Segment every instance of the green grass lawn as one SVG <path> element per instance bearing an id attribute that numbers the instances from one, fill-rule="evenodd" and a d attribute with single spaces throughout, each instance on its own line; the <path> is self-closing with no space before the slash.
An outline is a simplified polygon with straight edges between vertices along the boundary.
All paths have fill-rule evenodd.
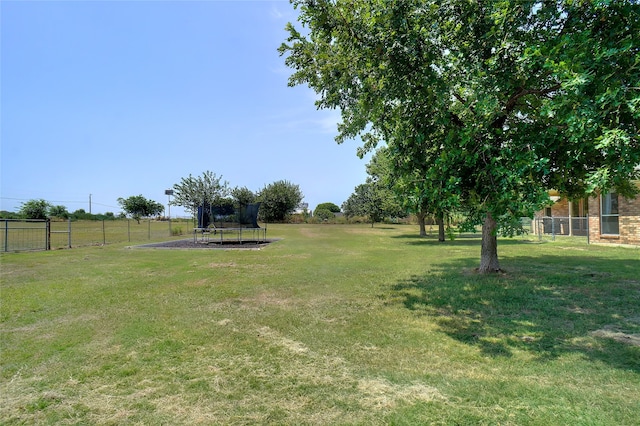
<path id="1" fill-rule="evenodd" d="M 572 239 L 541 243 L 520 239 L 500 239 L 499 249 L 504 275 L 476 276 L 480 246 L 477 237 L 442 243 L 417 237 L 417 226 L 269 225 L 268 238 L 283 238 L 260 251 L 131 249 L 122 244 L 43 252 L 2 254 L 1 291 L 0 424 L 367 424 L 640 425 L 640 250 L 589 245 Z"/>

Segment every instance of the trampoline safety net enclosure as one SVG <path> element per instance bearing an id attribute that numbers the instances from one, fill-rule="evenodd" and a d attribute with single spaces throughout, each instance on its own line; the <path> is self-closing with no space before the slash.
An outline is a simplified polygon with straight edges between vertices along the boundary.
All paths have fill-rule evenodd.
<path id="1" fill-rule="evenodd" d="M 194 228 L 194 242 L 209 243 L 217 243 L 234 242 L 238 243 L 249 242 L 266 242 L 266 227 L 263 228 L 258 225 L 257 220 L 259 208 L 261 203 L 254 203 L 241 206 L 238 208 L 227 205 L 210 205 L 206 203 L 198 207 L 197 215 L 198 223 L 196 228 Z"/>

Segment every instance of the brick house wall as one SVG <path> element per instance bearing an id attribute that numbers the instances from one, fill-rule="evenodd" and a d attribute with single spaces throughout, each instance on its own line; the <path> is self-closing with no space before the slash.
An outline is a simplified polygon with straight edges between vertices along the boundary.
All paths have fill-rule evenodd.
<path id="1" fill-rule="evenodd" d="M 544 209 L 539 211 L 534 215 L 537 217 L 542 217 L 546 216 L 557 217 L 581 217 L 581 212 L 577 211 L 573 211 L 570 216 L 570 211 L 569 200 L 565 198 L 562 198 L 548 206 Z M 551 213 L 549 216 L 549 208 Z M 583 203 L 582 199 L 580 202 Z"/>
<path id="2" fill-rule="evenodd" d="M 549 234 L 554 233 L 557 235 L 571 235 L 586 236 L 587 233 L 586 228 L 587 227 L 586 218 L 582 206 L 587 201 L 579 200 L 580 207 L 573 206 L 574 211 L 570 213 L 570 203 L 568 199 L 563 198 L 553 202 L 548 206 L 540 211 L 536 212 L 534 220 L 532 222 L 532 231 L 535 236 L 540 233 Z M 553 226 L 551 221 L 549 217 L 553 217 Z"/>
<path id="3" fill-rule="evenodd" d="M 627 199 L 618 195 L 618 235 L 602 234 L 601 229 L 601 195 L 588 196 L 588 229 L 590 243 L 603 243 L 633 245 L 640 246 L 640 195 L 632 199 Z M 551 216 L 558 220 L 554 222 L 556 235 L 569 235 L 565 218 L 569 216 L 569 201 L 565 199 L 560 199 L 544 209 L 536 213 L 536 217 L 541 221 L 533 230 L 534 235 L 540 232 L 551 233 L 551 229 L 548 225 L 546 217 Z M 586 235 L 586 229 L 581 228 L 585 231 L 576 230 L 576 225 L 573 221 L 574 235 Z M 572 217 L 576 217 L 577 213 L 573 212 Z"/>
<path id="4" fill-rule="evenodd" d="M 567 199 L 563 198 L 554 203 L 550 206 L 551 210 L 551 217 L 569 217 L 569 203 Z"/>
<path id="5" fill-rule="evenodd" d="M 627 244 L 634 245 L 640 245 L 640 196 L 632 199 L 627 199 L 618 195 L 619 235 L 604 235 L 601 231 L 601 220 L 600 216 L 601 210 L 601 196 L 589 197 L 589 234 L 590 242 L 597 243 Z"/>

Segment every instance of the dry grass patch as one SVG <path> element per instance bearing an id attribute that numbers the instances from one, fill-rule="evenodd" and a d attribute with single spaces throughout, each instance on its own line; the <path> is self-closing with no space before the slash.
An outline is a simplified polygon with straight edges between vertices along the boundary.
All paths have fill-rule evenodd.
<path id="1" fill-rule="evenodd" d="M 214 262 L 207 265 L 211 268 L 217 269 L 218 268 L 234 268 L 238 265 L 234 262 Z"/>
<path id="2" fill-rule="evenodd" d="M 280 307 L 282 308 L 287 307 L 292 308 L 300 305 L 296 305 L 302 301 L 297 301 L 289 297 L 286 297 L 278 293 L 264 291 L 266 292 L 261 292 L 250 298 L 240 298 L 239 301 L 245 306 L 251 306 L 263 308 L 267 306 Z"/>
<path id="3" fill-rule="evenodd" d="M 271 344 L 282 347 L 296 354 L 302 354 L 306 353 L 310 350 L 303 344 L 294 340 L 292 340 L 281 335 L 281 334 L 267 326 L 263 326 L 257 330 L 257 334 L 259 338 L 264 340 Z"/>
<path id="4" fill-rule="evenodd" d="M 418 401 L 423 402 L 428 402 L 436 400 L 444 400 L 444 398 L 436 388 L 422 384 L 409 384 L 403 385 L 390 383 L 387 379 L 363 379 L 358 382 L 358 389 L 362 394 L 361 402 L 368 407 L 379 410 L 394 409 L 399 403 L 412 404 Z"/>

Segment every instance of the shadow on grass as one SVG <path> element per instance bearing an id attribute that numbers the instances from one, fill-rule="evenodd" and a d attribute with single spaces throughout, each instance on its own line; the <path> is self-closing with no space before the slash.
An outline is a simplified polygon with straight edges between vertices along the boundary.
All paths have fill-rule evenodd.
<path id="1" fill-rule="evenodd" d="M 456 236 L 453 240 L 446 238 L 445 241 L 439 241 L 437 234 L 433 235 L 421 236 L 414 234 L 404 234 L 391 237 L 391 238 L 401 240 L 403 244 L 412 245 L 422 245 L 435 244 L 448 245 L 452 247 L 459 246 L 478 246 L 480 249 L 481 241 L 481 234 L 465 233 Z M 541 242 L 531 240 L 518 237 L 511 238 L 499 238 L 499 246 L 521 244 L 541 244 Z"/>
<path id="2" fill-rule="evenodd" d="M 430 232 L 425 236 L 421 236 L 416 233 L 406 234 L 402 234 L 391 237 L 395 239 L 412 240 L 418 240 L 416 241 L 425 240 L 438 240 L 438 232 Z M 446 234 L 445 236 L 447 242 L 461 240 L 471 239 L 475 240 L 480 241 L 481 235 L 480 233 L 468 233 L 458 234 L 456 233 L 454 238 L 452 241 Z"/>
<path id="3" fill-rule="evenodd" d="M 636 259 L 604 259 L 595 257 L 579 257 L 546 256 L 542 257 L 512 257 L 501 261 L 507 273 L 496 276 L 479 276 L 465 261 L 451 262 L 427 273 L 399 282 L 392 287 L 392 302 L 400 303 L 417 315 L 431 316 L 444 333 L 463 343 L 479 347 L 485 355 L 495 357 L 509 357 L 515 349 L 531 352 L 540 360 L 553 359 L 565 353 L 579 353 L 588 359 L 601 361 L 616 367 L 640 372 L 640 265 Z"/>

